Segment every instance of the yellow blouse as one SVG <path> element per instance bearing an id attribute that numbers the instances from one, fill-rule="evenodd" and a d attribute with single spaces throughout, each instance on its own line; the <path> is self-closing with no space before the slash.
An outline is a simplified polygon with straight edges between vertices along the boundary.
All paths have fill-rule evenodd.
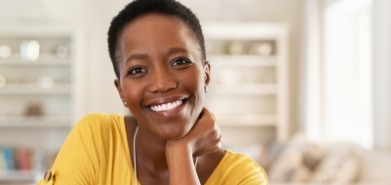
<path id="1" fill-rule="evenodd" d="M 123 115 L 92 114 L 85 117 L 74 127 L 62 146 L 52 167 L 38 184 L 39 185 L 133 185 L 135 180 L 126 132 L 124 119 Z M 225 155 L 207 181 L 205 185 L 234 185 L 238 184 L 243 185 L 269 185 L 265 171 L 255 162 L 246 156 L 227 151 Z"/>

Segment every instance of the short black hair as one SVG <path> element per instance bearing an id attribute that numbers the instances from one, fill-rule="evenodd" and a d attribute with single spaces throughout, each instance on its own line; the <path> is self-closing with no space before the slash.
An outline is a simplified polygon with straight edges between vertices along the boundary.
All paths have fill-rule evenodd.
<path id="1" fill-rule="evenodd" d="M 108 48 L 110 56 L 113 66 L 116 77 L 119 79 L 119 62 L 116 55 L 118 37 L 126 25 L 137 18 L 144 15 L 154 13 L 158 13 L 166 15 L 173 16 L 184 22 L 190 29 L 194 34 L 197 41 L 200 46 L 202 58 L 204 60 L 206 59 L 204 38 L 201 26 L 198 19 L 194 13 L 190 9 L 178 2 L 174 0 L 136 0 L 131 2 L 114 17 L 110 25 L 108 32 Z"/>

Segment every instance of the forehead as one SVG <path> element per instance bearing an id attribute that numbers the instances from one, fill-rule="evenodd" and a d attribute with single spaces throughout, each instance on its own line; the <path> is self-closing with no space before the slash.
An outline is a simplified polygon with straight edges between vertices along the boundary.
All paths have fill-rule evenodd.
<path id="1" fill-rule="evenodd" d="M 168 24 L 171 26 L 185 26 L 184 22 L 178 18 L 172 15 L 170 15 L 159 13 L 148 13 L 143 15 L 142 15 L 129 22 L 125 27 L 125 29 L 131 27 L 135 27 L 137 28 L 139 26 L 143 27 L 150 26 L 156 26 L 160 24 L 157 23 L 161 23 L 160 25 L 163 25 Z"/>
<path id="2" fill-rule="evenodd" d="M 145 41 L 148 40 L 152 40 L 157 41 L 165 39 L 180 39 L 196 41 L 198 43 L 196 39 L 195 35 L 191 29 L 183 21 L 176 17 L 168 15 L 156 13 L 152 13 L 141 16 L 130 22 L 126 25 L 121 33 L 120 33 L 118 42 L 125 41 L 132 39 L 133 42 L 141 40 Z"/>
<path id="3" fill-rule="evenodd" d="M 119 35 L 117 43 L 116 55 L 119 62 L 122 63 L 131 55 L 141 53 L 150 55 L 159 53 L 163 54 L 172 48 L 181 48 L 187 51 L 192 55 L 200 59 L 202 58 L 200 46 L 198 41 L 195 36 L 194 32 L 189 28 L 185 22 L 174 16 L 155 13 L 144 15 L 128 23 Z"/>

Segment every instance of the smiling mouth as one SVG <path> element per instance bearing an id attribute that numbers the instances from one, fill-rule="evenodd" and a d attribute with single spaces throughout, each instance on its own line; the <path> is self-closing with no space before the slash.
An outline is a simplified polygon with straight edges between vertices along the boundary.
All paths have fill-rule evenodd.
<path id="1" fill-rule="evenodd" d="M 159 112 L 171 110 L 183 104 L 184 102 L 184 100 L 178 100 L 176 101 L 175 101 L 167 103 L 156 105 L 149 106 L 152 111 Z"/>

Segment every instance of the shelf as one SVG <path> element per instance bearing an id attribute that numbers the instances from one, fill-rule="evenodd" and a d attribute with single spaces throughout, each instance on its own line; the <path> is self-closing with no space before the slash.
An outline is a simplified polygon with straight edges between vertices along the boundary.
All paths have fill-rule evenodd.
<path id="1" fill-rule="evenodd" d="M 203 22 L 203 32 L 205 36 L 205 40 L 222 40 L 233 39 L 248 40 L 271 39 L 276 39 L 276 36 L 286 35 L 288 30 L 286 25 L 278 23 L 267 23 L 247 22 L 243 22 L 239 23 L 235 22 L 218 22 L 220 23 L 212 22 Z"/>
<path id="2" fill-rule="evenodd" d="M 216 55 L 210 54 L 208 59 L 213 67 L 214 65 L 221 66 L 227 66 L 248 67 L 270 67 L 277 66 L 278 62 L 277 57 L 275 56 L 270 56 L 264 57 L 266 56 L 246 55 Z"/>
<path id="3" fill-rule="evenodd" d="M 276 126 L 276 122 L 277 120 L 276 115 L 216 115 L 218 124 L 221 126 L 236 127 L 250 127 L 269 126 Z"/>
<path id="4" fill-rule="evenodd" d="M 210 93 L 212 94 L 235 95 L 265 95 L 276 94 L 277 92 L 277 88 L 275 84 L 212 84 Z"/>
<path id="5" fill-rule="evenodd" d="M 7 85 L 3 87 L 0 87 L 0 95 L 67 95 L 71 94 L 71 88 L 67 85 L 55 85 L 54 87 L 50 88 L 33 87 L 21 85 Z"/>
<path id="6" fill-rule="evenodd" d="M 85 32 L 83 28 L 70 27 L 42 26 L 21 26 L 0 28 L 0 41 L 4 52 L 0 59 L 0 138 L 2 147 L 8 147 L 13 150 L 13 154 L 18 155 L 18 149 L 26 149 L 30 151 L 31 167 L 23 171 L 16 164 L 14 168 L 0 169 L 0 185 L 6 184 L 13 185 L 29 185 L 36 184 L 37 180 L 43 176 L 41 169 L 49 169 L 53 158 L 74 124 L 75 119 L 85 114 L 85 104 L 83 100 L 85 93 L 85 75 L 83 71 L 85 64 Z M 39 42 L 39 48 L 35 47 L 26 42 L 35 40 Z M 29 114 L 42 116 L 25 116 Z M 7 45 L 11 49 L 8 53 Z M 14 162 L 20 160 L 15 158 Z"/>
<path id="7" fill-rule="evenodd" d="M 38 65 L 58 66 L 66 66 L 71 64 L 69 57 L 59 57 L 53 54 L 41 54 L 39 58 L 35 61 L 30 61 L 24 60 L 18 55 L 12 55 L 11 57 L 7 58 L 0 58 L 0 66 L 26 66 L 33 65 L 31 66 Z"/>
<path id="8" fill-rule="evenodd" d="M 36 173 L 33 171 L 28 171 L 14 170 L 12 171 L 0 171 L 0 183 L 1 181 L 12 182 L 34 182 Z"/>
<path id="9" fill-rule="evenodd" d="M 57 116 L 27 117 L 6 117 L 2 116 L 4 117 L 0 117 L 0 128 L 66 128 L 70 127 L 71 123 L 70 124 L 71 120 L 69 117 L 65 116 Z"/>
<path id="10" fill-rule="evenodd" d="M 210 63 L 211 79 L 210 91 L 207 96 L 207 102 L 206 107 L 213 111 L 216 115 L 217 121 L 228 138 L 228 142 L 235 144 L 244 144 L 250 142 L 266 142 L 273 141 L 284 142 L 289 136 L 289 67 L 288 54 L 289 27 L 285 24 L 278 23 L 252 22 L 232 22 L 222 23 L 210 22 L 203 24 L 207 54 L 207 59 Z M 267 132 L 266 136 L 258 132 L 261 130 Z"/>

